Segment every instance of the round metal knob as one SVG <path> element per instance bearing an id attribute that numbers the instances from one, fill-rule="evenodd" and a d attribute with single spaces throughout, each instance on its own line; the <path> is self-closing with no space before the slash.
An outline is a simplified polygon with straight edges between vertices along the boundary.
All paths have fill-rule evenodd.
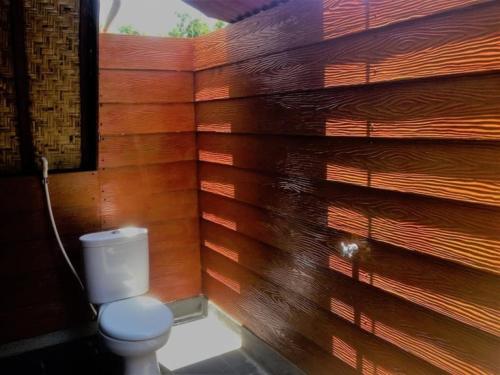
<path id="1" fill-rule="evenodd" d="M 352 258 L 359 250 L 359 246 L 355 243 L 346 243 L 342 242 L 340 243 L 341 251 L 341 255 L 348 258 Z"/>

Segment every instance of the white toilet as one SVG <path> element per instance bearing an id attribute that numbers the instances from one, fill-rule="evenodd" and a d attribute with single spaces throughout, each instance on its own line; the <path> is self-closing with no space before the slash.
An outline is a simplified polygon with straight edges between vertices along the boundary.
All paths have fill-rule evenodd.
<path id="1" fill-rule="evenodd" d="M 99 334 L 110 351 L 124 358 L 125 375 L 159 375 L 160 371 L 155 352 L 167 342 L 173 322 L 173 315 L 169 308 L 160 301 L 150 296 L 145 295 L 149 289 L 149 258 L 147 229 L 130 227 L 116 230 L 87 234 L 80 237 L 82 243 L 85 269 L 87 293 L 90 302 L 99 305 L 98 322 Z"/>

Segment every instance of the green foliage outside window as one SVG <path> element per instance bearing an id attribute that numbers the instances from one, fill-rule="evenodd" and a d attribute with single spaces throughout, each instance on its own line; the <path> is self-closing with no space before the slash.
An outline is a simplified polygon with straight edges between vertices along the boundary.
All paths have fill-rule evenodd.
<path id="1" fill-rule="evenodd" d="M 199 19 L 193 19 L 190 15 L 186 13 L 181 14 L 176 12 L 176 14 L 179 20 L 176 26 L 172 30 L 168 32 L 168 36 L 174 37 L 189 38 L 193 38 L 202 35 L 207 34 L 211 32 L 222 28 L 226 26 L 226 23 L 222 21 L 218 20 L 212 29 L 206 22 Z"/>
<path id="2" fill-rule="evenodd" d="M 139 31 L 135 29 L 132 25 L 122 25 L 124 26 L 120 26 L 118 30 L 120 34 L 135 35 L 140 35 Z"/>
<path id="3" fill-rule="evenodd" d="M 226 22 L 218 20 L 212 28 L 204 21 L 197 18 L 192 18 L 188 13 L 176 13 L 178 21 L 175 27 L 168 32 L 168 36 L 180 38 L 193 38 L 202 35 L 224 28 L 227 24 Z M 142 35 L 135 27 L 129 24 L 118 27 L 118 31 L 120 34 L 133 35 Z"/>

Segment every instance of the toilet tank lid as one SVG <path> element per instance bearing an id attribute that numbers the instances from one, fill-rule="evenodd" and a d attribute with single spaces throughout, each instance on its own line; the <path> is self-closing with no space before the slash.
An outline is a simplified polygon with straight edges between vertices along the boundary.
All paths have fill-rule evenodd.
<path id="1" fill-rule="evenodd" d="M 114 245 L 127 242 L 133 241 L 141 238 L 148 233 L 147 228 L 133 227 L 126 227 L 122 228 L 106 231 L 91 233 L 80 236 L 80 240 L 84 246 L 89 247 L 97 247 L 105 245 Z"/>

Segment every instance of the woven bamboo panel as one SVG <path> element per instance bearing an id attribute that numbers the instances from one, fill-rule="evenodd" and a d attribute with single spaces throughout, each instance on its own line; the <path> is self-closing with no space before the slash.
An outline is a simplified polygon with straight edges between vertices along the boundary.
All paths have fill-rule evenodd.
<path id="1" fill-rule="evenodd" d="M 10 44 L 9 15 L 9 10 L 10 0 L 0 0 L 0 173 L 14 173 L 20 171 L 21 167 L 19 140 L 16 134 L 16 124 L 17 120 L 15 100 L 15 91 L 12 62 L 13 56 Z"/>
<path id="2" fill-rule="evenodd" d="M 30 92 L 32 129 L 33 139 L 36 156 L 46 155 L 52 169 L 70 169 L 79 168 L 81 163 L 80 98 L 79 65 L 79 0 L 24 0 L 26 31 L 26 47 L 28 71 L 30 78 Z"/>

